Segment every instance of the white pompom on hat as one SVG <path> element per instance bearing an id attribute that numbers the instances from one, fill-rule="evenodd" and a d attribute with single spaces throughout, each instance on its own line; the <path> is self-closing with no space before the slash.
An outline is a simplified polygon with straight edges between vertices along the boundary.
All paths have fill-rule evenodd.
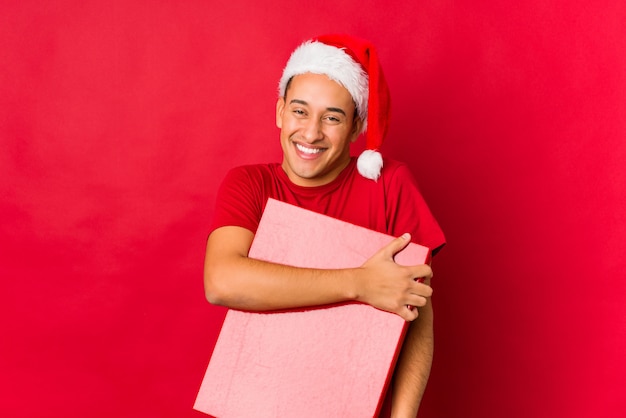
<path id="1" fill-rule="evenodd" d="M 370 42 L 348 35 L 324 35 L 303 43 L 293 52 L 284 69 L 279 84 L 279 95 L 284 97 L 288 83 L 294 76 L 307 73 L 323 74 L 345 87 L 351 95 L 355 103 L 357 114 L 363 121 L 361 133 L 365 132 L 366 150 L 358 157 L 357 168 L 362 176 L 374 180 L 379 178 L 383 163 L 382 156 L 379 151 L 387 131 L 390 113 L 390 97 L 388 87 L 381 68 L 375 48 Z"/>

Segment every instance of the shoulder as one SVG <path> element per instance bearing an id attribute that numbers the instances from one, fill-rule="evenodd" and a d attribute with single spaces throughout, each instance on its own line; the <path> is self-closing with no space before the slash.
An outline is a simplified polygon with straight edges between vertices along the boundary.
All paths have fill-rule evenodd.
<path id="1" fill-rule="evenodd" d="M 267 195 L 267 191 L 272 189 L 275 182 L 276 164 L 253 164 L 251 165 L 243 165 L 231 168 L 227 173 L 220 186 L 218 194 L 218 199 L 225 199 L 238 200 L 238 204 L 248 202 L 262 201 Z"/>
<path id="2" fill-rule="evenodd" d="M 376 180 L 372 180 L 364 177 L 356 170 L 356 165 L 349 178 L 353 185 L 352 187 L 362 190 L 369 191 L 369 193 L 383 193 L 386 197 L 390 192 L 392 193 L 407 186 L 411 187 L 416 185 L 413 174 L 406 163 L 396 160 L 384 157 L 380 177 Z"/>
<path id="3" fill-rule="evenodd" d="M 275 172 L 275 168 L 277 165 L 277 163 L 266 163 L 264 164 L 256 164 L 242 165 L 231 168 L 228 172 L 227 176 L 241 176 L 262 177 L 271 176 Z"/>
<path id="4" fill-rule="evenodd" d="M 252 186 L 268 182 L 275 178 L 278 164 L 276 163 L 269 163 L 267 164 L 254 164 L 237 166 L 230 169 L 227 173 L 224 179 L 224 183 L 237 183 L 241 186 L 247 184 Z"/>
<path id="5" fill-rule="evenodd" d="M 433 256 L 445 243 L 445 237 L 437 221 L 430 210 L 420 190 L 418 183 L 409 166 L 405 163 L 397 160 L 385 159 L 381 177 L 385 185 L 385 191 L 389 207 L 390 222 L 393 226 L 393 235 L 397 235 L 408 231 L 412 231 L 414 241 L 428 247 L 433 251 Z"/>
<path id="6" fill-rule="evenodd" d="M 239 226 L 255 232 L 268 196 L 272 194 L 275 181 L 276 164 L 254 164 L 238 166 L 230 169 L 221 183 L 217 194 L 213 225 L 213 229 L 223 226 Z"/>
<path id="7" fill-rule="evenodd" d="M 393 159 L 388 158 L 384 158 L 383 161 L 382 175 L 393 175 L 397 174 L 404 175 L 411 175 L 409 168 L 407 164 L 401 161 Z"/>
<path id="8" fill-rule="evenodd" d="M 416 186 L 416 181 L 414 176 L 408 165 L 401 161 L 385 158 L 383 161 L 383 167 L 381 173 L 381 177 L 379 181 L 383 186 L 387 188 L 393 185 L 399 186 L 408 185 Z"/>

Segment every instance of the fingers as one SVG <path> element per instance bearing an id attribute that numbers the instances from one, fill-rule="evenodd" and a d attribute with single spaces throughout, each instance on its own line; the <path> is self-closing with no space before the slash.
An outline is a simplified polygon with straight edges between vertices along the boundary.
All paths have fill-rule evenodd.
<path id="1" fill-rule="evenodd" d="M 414 321 L 419 315 L 419 308 L 426 306 L 429 298 L 433 295 L 433 290 L 430 286 L 419 282 L 415 282 L 410 291 L 410 293 L 407 298 L 407 303 L 401 311 L 395 313 L 399 314 L 405 321 Z M 432 272 L 430 274 L 432 277 Z"/>
<path id="2" fill-rule="evenodd" d="M 415 307 L 421 307 L 425 306 L 428 302 L 428 298 L 432 297 L 432 288 L 425 285 L 421 285 L 423 286 L 417 289 L 411 290 L 410 294 L 406 298 L 406 306 Z"/>
<path id="3" fill-rule="evenodd" d="M 409 233 L 406 233 L 401 236 L 394 239 L 382 249 L 389 257 L 393 258 L 393 256 L 404 249 L 410 242 L 411 237 Z"/>
<path id="4" fill-rule="evenodd" d="M 426 284 L 418 282 L 417 281 L 411 290 L 411 294 L 419 298 L 421 298 L 419 302 L 425 302 L 418 306 L 422 306 L 426 304 L 426 298 L 433 296 L 433 288 Z"/>
<path id="5" fill-rule="evenodd" d="M 412 306 L 406 306 L 402 311 L 398 313 L 404 320 L 410 322 L 416 319 L 419 315 L 418 309 L 416 307 Z"/>
<path id="6" fill-rule="evenodd" d="M 412 287 L 407 292 L 402 299 L 401 305 L 397 306 L 390 310 L 390 311 L 402 317 L 406 321 L 414 321 L 419 315 L 419 309 L 427 305 L 430 297 L 433 292 L 431 287 L 420 283 L 414 282 Z"/>
<path id="7" fill-rule="evenodd" d="M 411 236 L 409 233 L 405 233 L 402 235 L 394 239 L 381 250 L 388 256 L 392 258 L 399 252 L 403 250 L 411 241 Z M 432 270 L 429 265 L 419 265 L 414 267 L 414 279 L 430 279 L 432 276 Z"/>
<path id="8" fill-rule="evenodd" d="M 362 266 L 365 272 L 361 277 L 361 290 L 357 292 L 359 300 L 383 310 L 395 313 L 407 321 L 414 321 L 419 315 L 418 308 L 424 306 L 428 303 L 428 299 L 432 294 L 432 287 L 422 282 L 429 280 L 433 275 L 431 267 L 426 264 L 409 266 L 405 266 L 395 263 L 394 256 L 405 248 L 411 241 L 411 234 L 405 233 L 391 241 L 383 247 Z"/>
<path id="9" fill-rule="evenodd" d="M 433 272 L 431 267 L 426 264 L 422 264 L 424 265 L 420 265 L 409 267 L 411 270 L 411 274 L 414 279 L 421 283 L 425 281 L 429 281 L 433 276 Z"/>

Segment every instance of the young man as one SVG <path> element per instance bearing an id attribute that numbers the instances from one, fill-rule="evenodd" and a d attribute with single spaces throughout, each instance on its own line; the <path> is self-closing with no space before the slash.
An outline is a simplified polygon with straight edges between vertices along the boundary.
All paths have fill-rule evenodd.
<path id="1" fill-rule="evenodd" d="M 229 172 L 219 191 L 214 219 L 206 250 L 204 277 L 207 299 L 212 303 L 236 309 L 259 311 L 305 307 L 348 301 L 359 301 L 399 315 L 411 323 L 395 371 L 384 414 L 396 417 L 415 417 L 429 376 L 433 349 L 433 323 L 430 280 L 432 271 L 429 265 L 403 266 L 395 264 L 393 257 L 411 241 L 427 246 L 435 253 L 444 245 L 445 238 L 425 203 L 409 170 L 404 164 L 381 157 L 377 150 L 386 134 L 389 110 L 389 93 L 375 50 L 369 42 L 343 35 L 329 35 L 306 42 L 294 51 L 285 68 L 279 84 L 279 96 L 276 107 L 276 120 L 283 152 L 283 163 L 253 165 L 235 168 Z M 297 268 L 255 260 L 247 257 L 266 202 L 270 197 L 349 222 L 398 237 L 381 249 L 359 268 L 327 270 Z M 357 159 L 350 157 L 350 146 L 365 130 L 367 150 Z"/>

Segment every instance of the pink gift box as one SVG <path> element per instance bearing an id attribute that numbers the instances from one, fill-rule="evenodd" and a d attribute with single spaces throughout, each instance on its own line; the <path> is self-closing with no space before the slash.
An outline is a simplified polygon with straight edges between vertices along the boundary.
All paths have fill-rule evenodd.
<path id="1" fill-rule="evenodd" d="M 247 417 L 375 417 L 379 413 L 408 324 L 399 316 L 359 303 L 346 303 L 305 309 L 263 313 L 228 310 L 193 409 L 221 418 Z M 301 267 L 334 269 L 360 266 L 393 237 L 288 204 L 269 199 L 249 253 L 252 258 Z M 394 257 L 398 264 L 409 265 L 424 264 L 430 251 L 425 247 L 412 243 Z"/>

